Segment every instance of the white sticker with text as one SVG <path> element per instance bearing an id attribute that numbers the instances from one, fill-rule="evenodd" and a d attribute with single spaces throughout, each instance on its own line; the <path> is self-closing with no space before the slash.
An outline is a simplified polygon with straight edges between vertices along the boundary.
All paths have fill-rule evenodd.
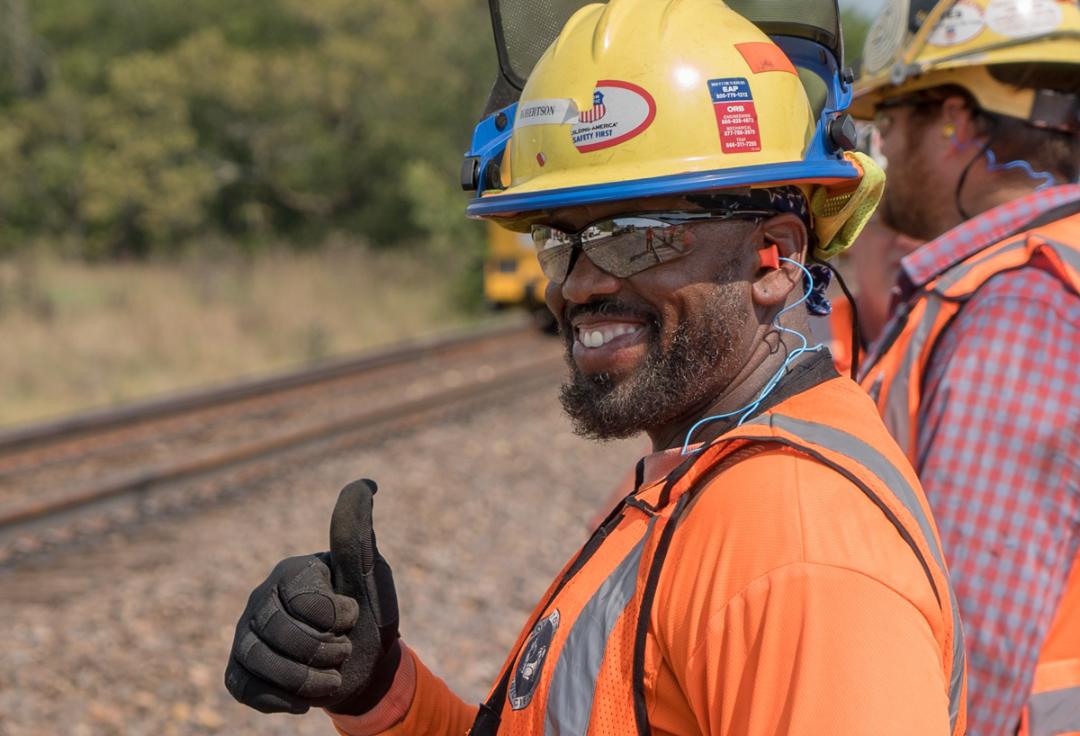
<path id="1" fill-rule="evenodd" d="M 1012 38 L 1020 38 L 1048 33 L 1058 28 L 1062 21 L 1062 11 L 1058 0 L 991 0 L 986 9 L 986 21 L 991 30 L 1001 35 Z"/>
<path id="2" fill-rule="evenodd" d="M 615 146 L 637 136 L 650 126 L 656 115 L 656 105 L 652 96 L 642 87 L 628 82 L 613 80 L 603 80 L 596 83 L 592 107 L 579 113 L 577 122 L 571 129 L 572 142 L 583 153 Z"/>
<path id="3" fill-rule="evenodd" d="M 519 106 L 515 126 L 519 128 L 534 125 L 542 125 L 546 124 L 557 125 L 571 124 L 577 121 L 578 113 L 575 103 L 570 99 L 542 99 L 530 101 Z"/>
<path id="4" fill-rule="evenodd" d="M 982 10 L 980 6 L 968 0 L 960 0 L 945 13 L 934 28 L 928 39 L 929 44 L 940 47 L 947 47 L 962 44 L 976 37 L 983 29 L 985 25 Z"/>

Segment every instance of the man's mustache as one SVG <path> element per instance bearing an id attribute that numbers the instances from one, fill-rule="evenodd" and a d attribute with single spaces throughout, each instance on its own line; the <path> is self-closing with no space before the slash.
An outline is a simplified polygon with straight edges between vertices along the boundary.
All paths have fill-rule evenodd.
<path id="1" fill-rule="evenodd" d="M 656 315 L 651 311 L 614 299 L 596 299 L 585 303 L 568 305 L 564 311 L 564 324 L 568 324 L 579 317 L 590 316 L 599 316 L 615 318 L 630 318 L 652 323 L 656 321 Z"/>

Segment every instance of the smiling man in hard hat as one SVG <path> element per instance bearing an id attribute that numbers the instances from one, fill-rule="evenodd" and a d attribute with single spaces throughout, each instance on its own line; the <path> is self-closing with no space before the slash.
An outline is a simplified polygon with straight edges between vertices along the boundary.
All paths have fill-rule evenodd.
<path id="1" fill-rule="evenodd" d="M 1080 427 L 1080 187 L 1075 184 L 1080 167 L 1080 11 L 1076 3 L 1047 0 L 892 1 L 870 33 L 853 111 L 866 119 L 876 115 L 890 175 L 880 214 L 888 226 L 927 243 L 903 258 L 894 300 L 897 312 L 869 359 L 862 382 L 875 398 L 889 428 L 915 465 L 935 512 L 961 608 L 969 651 L 969 730 L 976 736 L 1012 736 L 1023 719 L 1023 733 L 1038 736 L 1080 733 L 1080 467 L 1077 463 Z"/>
<path id="2" fill-rule="evenodd" d="M 238 624 L 225 682 L 236 699 L 260 710 L 300 713 L 315 705 L 326 708 L 342 734 L 639 734 L 958 736 L 964 731 L 964 667 L 961 629 L 932 519 L 917 479 L 863 391 L 835 371 L 828 352 L 806 342 L 807 306 L 825 312 L 821 267 L 803 265 L 846 248 L 874 207 L 883 178 L 871 161 L 847 152 L 851 123 L 841 114 L 851 94 L 840 68 L 836 4 L 803 1 L 752 23 L 717 0 L 615 0 L 576 11 L 528 75 L 519 102 L 480 123 L 464 182 L 479 190 L 468 211 L 532 234 L 549 285 L 546 297 L 566 339 L 571 374 L 561 398 L 580 433 L 601 439 L 647 433 L 655 451 L 641 460 L 627 494 L 553 582 L 524 626 L 484 705 L 460 701 L 397 637 L 397 602 L 388 568 L 375 549 L 371 521 L 372 485 L 364 481 L 345 488 L 333 515 L 330 554 L 286 559 L 253 594 Z"/>

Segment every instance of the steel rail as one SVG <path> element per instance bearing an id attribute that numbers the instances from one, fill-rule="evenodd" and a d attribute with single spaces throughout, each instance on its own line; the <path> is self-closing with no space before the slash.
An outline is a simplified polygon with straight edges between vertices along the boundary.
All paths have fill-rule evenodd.
<path id="1" fill-rule="evenodd" d="M 531 320 L 522 318 L 502 321 L 493 326 L 471 327 L 405 341 L 390 348 L 378 349 L 259 379 L 242 381 L 130 404 L 121 407 L 100 409 L 42 422 L 0 430 L 0 456 L 11 454 L 36 446 L 52 444 L 82 436 L 201 410 L 314 385 L 355 374 L 404 363 L 456 349 L 482 339 L 501 337 L 536 329 Z"/>
<path id="2" fill-rule="evenodd" d="M 0 512 L 0 536 L 9 536 L 17 528 L 125 495 L 137 495 L 163 484 L 189 480 L 218 473 L 340 435 L 361 431 L 376 432 L 396 424 L 503 390 L 522 386 L 557 375 L 562 359 L 547 358 L 487 379 L 478 380 L 426 396 L 368 412 L 363 412 L 315 426 L 228 448 L 128 472 L 117 473 L 94 482 L 77 487 L 60 498 L 30 501 Z"/>

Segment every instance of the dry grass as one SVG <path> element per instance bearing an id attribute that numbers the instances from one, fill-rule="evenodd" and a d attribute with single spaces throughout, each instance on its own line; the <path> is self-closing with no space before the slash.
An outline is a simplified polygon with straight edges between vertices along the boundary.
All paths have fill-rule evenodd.
<path id="1" fill-rule="evenodd" d="M 467 321 L 468 317 L 450 305 L 454 281 L 444 270 L 409 253 L 370 251 L 360 246 L 339 244 L 315 253 L 271 252 L 247 260 L 224 248 L 173 262 L 86 265 L 37 254 L 0 263 L 0 424 L 9 424 L 284 368 L 317 359 L 396 341 Z"/>

